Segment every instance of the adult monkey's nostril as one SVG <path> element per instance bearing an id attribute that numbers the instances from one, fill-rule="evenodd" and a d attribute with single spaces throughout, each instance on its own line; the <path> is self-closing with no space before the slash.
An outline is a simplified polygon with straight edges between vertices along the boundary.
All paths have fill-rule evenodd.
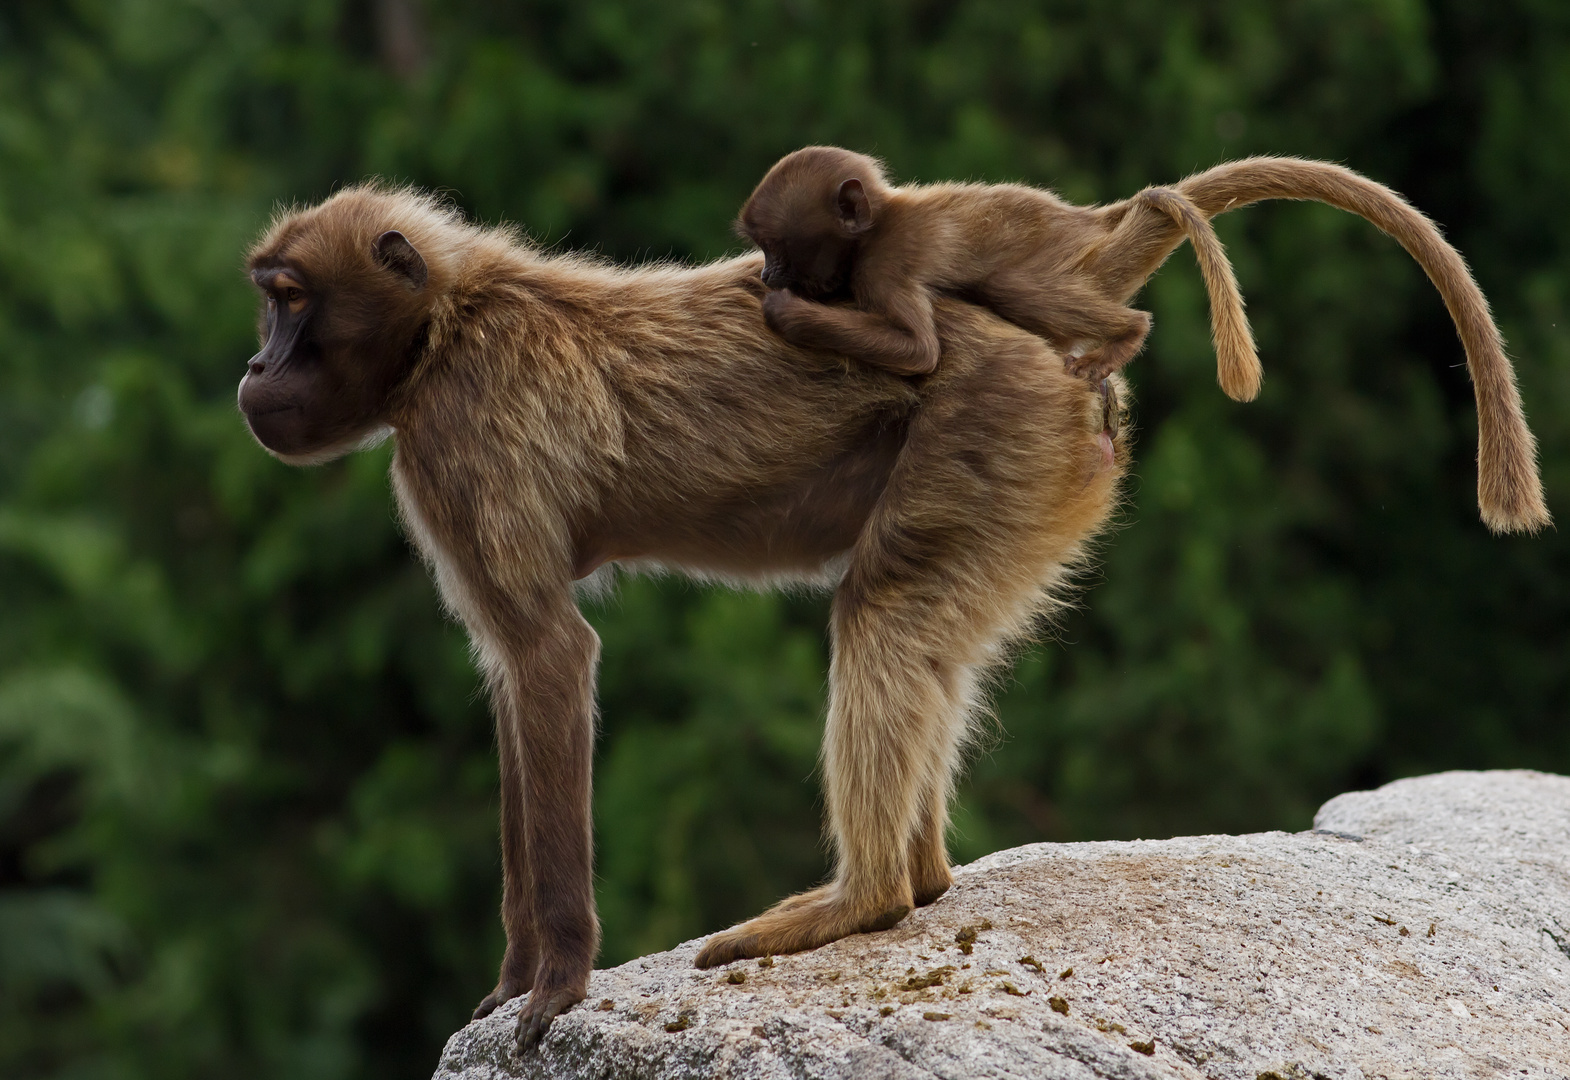
<path id="1" fill-rule="evenodd" d="M 252 359 L 248 364 L 248 370 L 250 374 L 260 376 L 266 371 L 266 363 L 259 359 Z"/>

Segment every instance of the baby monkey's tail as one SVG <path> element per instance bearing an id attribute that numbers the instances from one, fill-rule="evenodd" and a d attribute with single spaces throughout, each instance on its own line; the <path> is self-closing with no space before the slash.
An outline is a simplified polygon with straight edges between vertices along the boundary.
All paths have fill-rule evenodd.
<path id="1" fill-rule="evenodd" d="M 1213 340 L 1218 362 L 1217 380 L 1227 396 L 1239 401 L 1250 401 L 1259 395 L 1262 371 L 1251 329 L 1244 313 L 1244 303 L 1230 262 L 1206 215 L 1186 195 L 1170 187 L 1146 188 L 1128 201 L 1133 205 L 1145 204 L 1166 214 L 1176 223 L 1192 244 L 1209 299 Z"/>

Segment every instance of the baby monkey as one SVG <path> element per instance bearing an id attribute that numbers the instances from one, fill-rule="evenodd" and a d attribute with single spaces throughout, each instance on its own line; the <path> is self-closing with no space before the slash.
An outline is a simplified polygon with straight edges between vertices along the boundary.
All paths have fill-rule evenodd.
<path id="1" fill-rule="evenodd" d="M 1150 329 L 1150 315 L 1126 305 L 1083 269 L 1112 238 L 1106 213 L 1065 202 L 1046 190 L 1013 184 L 942 184 L 893 187 L 873 158 L 839 148 L 816 146 L 790 153 L 769 170 L 742 210 L 736 228 L 764 252 L 765 316 L 768 325 L 792 344 L 843 353 L 900 374 L 928 374 L 938 363 L 940 348 L 933 321 L 932 290 L 942 290 L 968 297 L 1055 345 L 1071 372 L 1099 383 L 1138 354 Z M 1249 400 L 1259 392 L 1260 367 L 1231 266 L 1206 216 L 1180 191 L 1148 188 L 1124 204 L 1130 211 L 1145 205 L 1168 216 L 1192 243 L 1208 290 L 1221 386 L 1234 398 Z"/>

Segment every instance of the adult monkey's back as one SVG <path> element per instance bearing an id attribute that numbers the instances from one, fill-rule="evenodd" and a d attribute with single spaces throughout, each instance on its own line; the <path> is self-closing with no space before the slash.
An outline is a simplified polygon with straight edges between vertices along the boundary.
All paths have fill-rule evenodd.
<path id="1" fill-rule="evenodd" d="M 593 907 L 589 797 L 596 637 L 574 605 L 573 583 L 609 561 L 650 561 L 731 579 L 837 581 L 824 770 L 835 879 L 709 941 L 699 964 L 814 947 L 858 931 L 885 928 L 950 885 L 944 839 L 951 780 L 982 670 L 1026 627 L 1108 513 L 1125 455 L 1104 463 L 1103 397 L 1039 340 L 977 308 L 943 299 L 936 309 L 943 364 L 921 384 L 789 346 L 763 324 L 759 256 L 692 268 L 619 269 L 585 259 L 544 255 L 505 231 L 475 228 L 438 203 L 409 192 L 360 187 L 279 219 L 251 254 L 252 276 L 268 298 L 267 339 L 240 388 L 240 405 L 259 442 L 286 461 L 309 464 L 348 452 L 390 429 L 398 442 L 393 472 L 400 508 L 449 605 L 468 627 L 494 702 L 500 754 L 506 950 L 497 986 L 476 1014 L 529 990 L 517 1024 L 525 1045 L 585 992 L 599 934 Z"/>
<path id="2" fill-rule="evenodd" d="M 1550 522 L 1536 465 L 1536 442 L 1526 424 L 1514 373 L 1486 300 L 1459 253 L 1446 242 L 1433 222 L 1388 188 L 1343 167 L 1325 162 L 1285 157 L 1255 157 L 1220 165 L 1191 176 L 1174 187 L 1209 217 L 1261 201 L 1275 199 L 1319 201 L 1364 217 L 1402 244 L 1427 273 L 1441 295 L 1461 337 L 1474 387 L 1478 416 L 1478 501 L 1483 522 L 1495 532 L 1535 531 Z M 1171 217 L 1130 200 L 1103 208 L 1111 233 L 1089 253 L 1082 267 L 1117 301 L 1132 296 L 1185 237 Z M 1247 383 L 1249 374 L 1232 374 L 1232 381 Z"/>

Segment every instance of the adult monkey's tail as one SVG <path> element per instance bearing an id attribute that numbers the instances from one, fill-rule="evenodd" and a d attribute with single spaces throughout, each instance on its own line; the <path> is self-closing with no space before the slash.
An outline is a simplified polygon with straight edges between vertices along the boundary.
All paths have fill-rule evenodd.
<path id="1" fill-rule="evenodd" d="M 1266 199 L 1314 200 L 1364 217 L 1400 243 L 1423 268 L 1444 299 L 1463 344 L 1479 410 L 1478 495 L 1483 522 L 1495 532 L 1535 531 L 1550 522 L 1537 469 L 1535 440 L 1526 424 L 1514 374 L 1487 302 L 1459 253 L 1443 238 L 1434 223 L 1390 189 L 1339 165 L 1295 158 L 1257 157 L 1220 165 L 1185 179 L 1174 187 L 1208 217 Z M 1114 230 L 1114 240 L 1087 265 L 1115 295 L 1131 296 L 1182 238 L 1168 218 L 1129 213 Z"/>

